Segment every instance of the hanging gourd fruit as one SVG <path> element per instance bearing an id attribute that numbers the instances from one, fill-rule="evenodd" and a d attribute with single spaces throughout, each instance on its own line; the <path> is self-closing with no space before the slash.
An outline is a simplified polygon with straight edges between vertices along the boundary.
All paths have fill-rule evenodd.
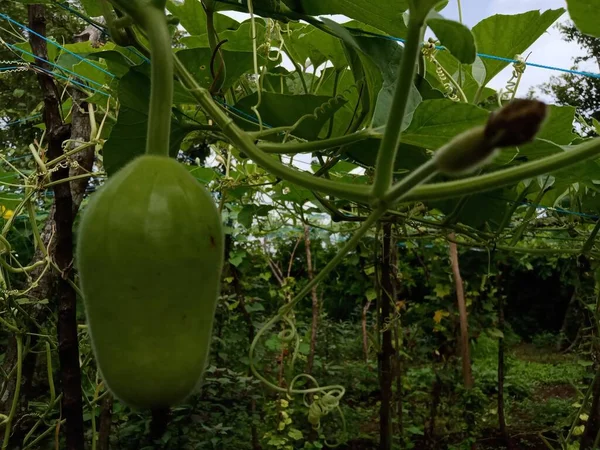
<path id="1" fill-rule="evenodd" d="M 146 154 L 133 160 L 111 177 L 91 199 L 83 215 L 78 232 L 77 261 L 89 330 L 98 366 L 105 383 L 115 396 L 132 407 L 163 410 L 184 400 L 198 385 L 206 366 L 223 262 L 223 234 L 221 218 L 213 199 L 183 165 L 168 157 L 173 81 L 171 45 L 163 9 L 136 0 L 128 2 L 127 9 L 138 7 L 145 10 L 131 15 L 142 24 L 149 36 L 152 58 L 152 90 Z"/>

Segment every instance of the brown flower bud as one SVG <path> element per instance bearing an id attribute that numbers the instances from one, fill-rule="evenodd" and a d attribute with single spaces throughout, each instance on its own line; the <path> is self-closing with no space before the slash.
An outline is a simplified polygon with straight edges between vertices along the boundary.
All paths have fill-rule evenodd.
<path id="1" fill-rule="evenodd" d="M 542 102 L 535 100 L 517 99 L 490 114 L 485 130 L 485 136 L 491 146 L 500 148 L 505 147 L 522 145 L 526 143 L 531 142 L 539 131 L 547 115 L 547 106 Z"/>

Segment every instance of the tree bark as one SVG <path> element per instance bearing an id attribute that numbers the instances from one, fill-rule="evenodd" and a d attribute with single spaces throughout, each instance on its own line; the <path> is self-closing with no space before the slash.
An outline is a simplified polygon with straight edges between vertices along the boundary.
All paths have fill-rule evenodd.
<path id="1" fill-rule="evenodd" d="M 368 364 L 368 351 L 369 347 L 368 343 L 367 322 L 367 314 L 372 302 L 367 300 L 362 310 L 362 315 L 361 322 L 363 342 L 363 350 L 365 361 Z"/>
<path id="2" fill-rule="evenodd" d="M 380 418 L 380 442 L 379 449 L 384 450 L 392 450 L 392 410 L 391 406 L 392 394 L 392 360 L 394 352 L 392 341 L 392 330 L 389 321 L 391 319 L 394 285 L 392 278 L 392 224 L 386 223 L 383 227 L 383 249 L 380 262 L 381 271 L 380 292 L 379 330 L 381 334 L 381 346 L 378 359 L 379 365 L 379 379 L 381 395 Z"/>
<path id="3" fill-rule="evenodd" d="M 114 400 L 111 394 L 107 394 L 102 403 L 99 420 L 98 436 L 97 445 L 97 450 L 109 450 L 110 446 L 110 436 L 112 421 L 112 409 Z"/>
<path id="4" fill-rule="evenodd" d="M 464 294 L 464 288 L 459 266 L 457 246 L 453 241 L 455 238 L 454 232 L 449 236 L 450 240 L 450 260 L 455 281 L 460 324 L 461 340 L 461 351 L 463 374 L 463 380 L 465 388 L 470 389 L 473 387 L 473 381 L 471 367 L 468 328 L 468 319 L 465 299 Z"/>
<path id="5" fill-rule="evenodd" d="M 510 439 L 507 431 L 504 407 L 504 390 L 505 368 L 505 341 L 503 337 L 499 337 L 498 346 L 498 415 L 499 431 L 502 438 L 507 446 L 510 447 Z M 498 287 L 497 291 L 498 299 L 498 328 L 503 335 L 505 331 L 504 302 L 504 295 L 501 289 L 501 284 L 502 274 L 498 274 Z"/>
<path id="6" fill-rule="evenodd" d="M 597 436 L 600 432 L 600 376 L 596 376 L 593 383 L 592 392 L 592 404 L 590 410 L 589 417 L 580 441 L 580 450 L 592 450 Z"/>
<path id="7" fill-rule="evenodd" d="M 311 291 L 312 301 L 312 323 L 311 330 L 310 349 L 307 364 L 307 373 L 311 374 L 313 369 L 315 352 L 316 347 L 318 326 L 319 310 L 319 304 L 317 292 L 317 286 L 314 286 Z M 314 276 L 312 262 L 310 232 L 308 225 L 304 224 L 304 237 L 306 253 L 308 278 L 309 282 L 313 280 Z"/>
<path id="8" fill-rule="evenodd" d="M 84 450 L 83 412 L 76 315 L 76 295 L 69 283 L 73 261 L 73 200 L 69 183 L 61 183 L 54 186 L 55 208 L 55 234 L 56 246 L 54 255 L 54 261 L 61 272 L 56 281 L 56 296 L 58 300 L 58 333 L 59 355 L 63 396 L 62 401 L 62 413 L 66 421 L 66 450 Z M 44 108 L 43 115 L 47 130 L 48 142 L 48 159 L 59 158 L 63 153 L 62 143 L 70 136 L 70 127 L 63 123 L 60 110 L 61 103 L 57 88 L 51 76 L 40 72 L 38 76 L 38 81 L 44 93 Z M 48 59 L 46 42 L 37 35 L 45 36 L 46 30 L 45 7 L 41 5 L 28 5 L 30 28 L 36 32 L 29 35 L 32 51 L 37 58 Z M 52 174 L 52 181 L 59 181 L 69 177 L 69 168 L 59 166 Z M 36 65 L 48 70 L 48 65 L 40 59 L 36 59 Z"/>

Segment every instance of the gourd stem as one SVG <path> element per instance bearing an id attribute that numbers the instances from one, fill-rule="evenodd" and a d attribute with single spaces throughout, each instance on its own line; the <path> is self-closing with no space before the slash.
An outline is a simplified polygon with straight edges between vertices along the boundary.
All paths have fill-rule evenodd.
<path id="1" fill-rule="evenodd" d="M 141 15 L 143 22 L 142 26 L 147 32 L 151 56 L 151 91 L 146 150 L 147 155 L 169 156 L 171 116 L 171 109 L 173 98 L 173 57 L 171 45 L 171 39 L 164 11 L 150 7 L 145 9 Z"/>
<path id="2" fill-rule="evenodd" d="M 394 166 L 401 134 L 401 128 L 404 120 L 416 70 L 416 63 L 423 37 L 424 29 L 423 22 L 415 19 L 412 13 L 409 18 L 407 39 L 405 44 L 395 92 L 387 123 L 386 131 L 380 146 L 377 159 L 373 193 L 376 198 L 381 198 L 390 187 L 392 183 Z"/>

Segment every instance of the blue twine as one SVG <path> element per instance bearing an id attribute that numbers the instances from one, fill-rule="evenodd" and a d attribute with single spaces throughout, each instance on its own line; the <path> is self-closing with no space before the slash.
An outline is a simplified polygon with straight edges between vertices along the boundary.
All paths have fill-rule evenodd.
<path id="1" fill-rule="evenodd" d="M 79 82 L 63 75 L 40 67 L 36 67 L 37 70 L 40 70 L 53 77 L 57 77 L 65 80 L 70 83 L 77 85 L 85 89 L 91 90 L 91 91 L 105 96 L 110 98 L 110 94 L 96 89 Z"/>
<path id="2" fill-rule="evenodd" d="M 62 46 L 56 42 L 51 40 L 13 19 L 9 16 L 2 13 L 0 13 L 0 17 L 14 24 L 24 30 L 34 35 L 55 46 L 82 61 L 84 61 L 89 65 L 97 69 L 114 78 L 115 78 L 115 75 L 94 64 L 88 59 L 81 56 L 73 52 Z"/>
<path id="3" fill-rule="evenodd" d="M 102 26 L 91 20 L 86 16 L 82 13 L 72 8 L 64 2 L 59 2 L 55 0 L 52 0 L 54 4 L 55 4 L 80 18 L 90 25 L 102 32 L 106 33 L 107 28 Z"/>
<path id="4" fill-rule="evenodd" d="M 481 58 L 495 60 L 512 64 L 517 63 L 521 64 L 523 63 L 529 66 L 548 70 L 561 72 L 576 75 L 600 79 L 600 73 L 596 73 L 563 68 L 524 61 L 520 61 L 515 59 L 481 53 L 476 54 Z M 362 33 L 397 42 L 405 43 L 406 39 L 383 35 L 363 30 L 358 30 Z M 447 50 L 447 48 L 443 46 L 435 46 L 439 50 Z"/>
<path id="5" fill-rule="evenodd" d="M 70 70 L 63 67 L 57 64 L 35 55 L 10 43 L 5 43 L 8 47 L 16 51 L 19 51 L 27 55 L 44 62 L 63 71 L 75 76 L 83 80 L 101 87 L 105 86 L 101 83 L 97 82 Z"/>
<path id="6" fill-rule="evenodd" d="M 30 116 L 22 119 L 7 123 L 5 126 L 10 126 L 25 122 L 41 117 L 41 114 L 35 114 L 37 115 Z"/>

